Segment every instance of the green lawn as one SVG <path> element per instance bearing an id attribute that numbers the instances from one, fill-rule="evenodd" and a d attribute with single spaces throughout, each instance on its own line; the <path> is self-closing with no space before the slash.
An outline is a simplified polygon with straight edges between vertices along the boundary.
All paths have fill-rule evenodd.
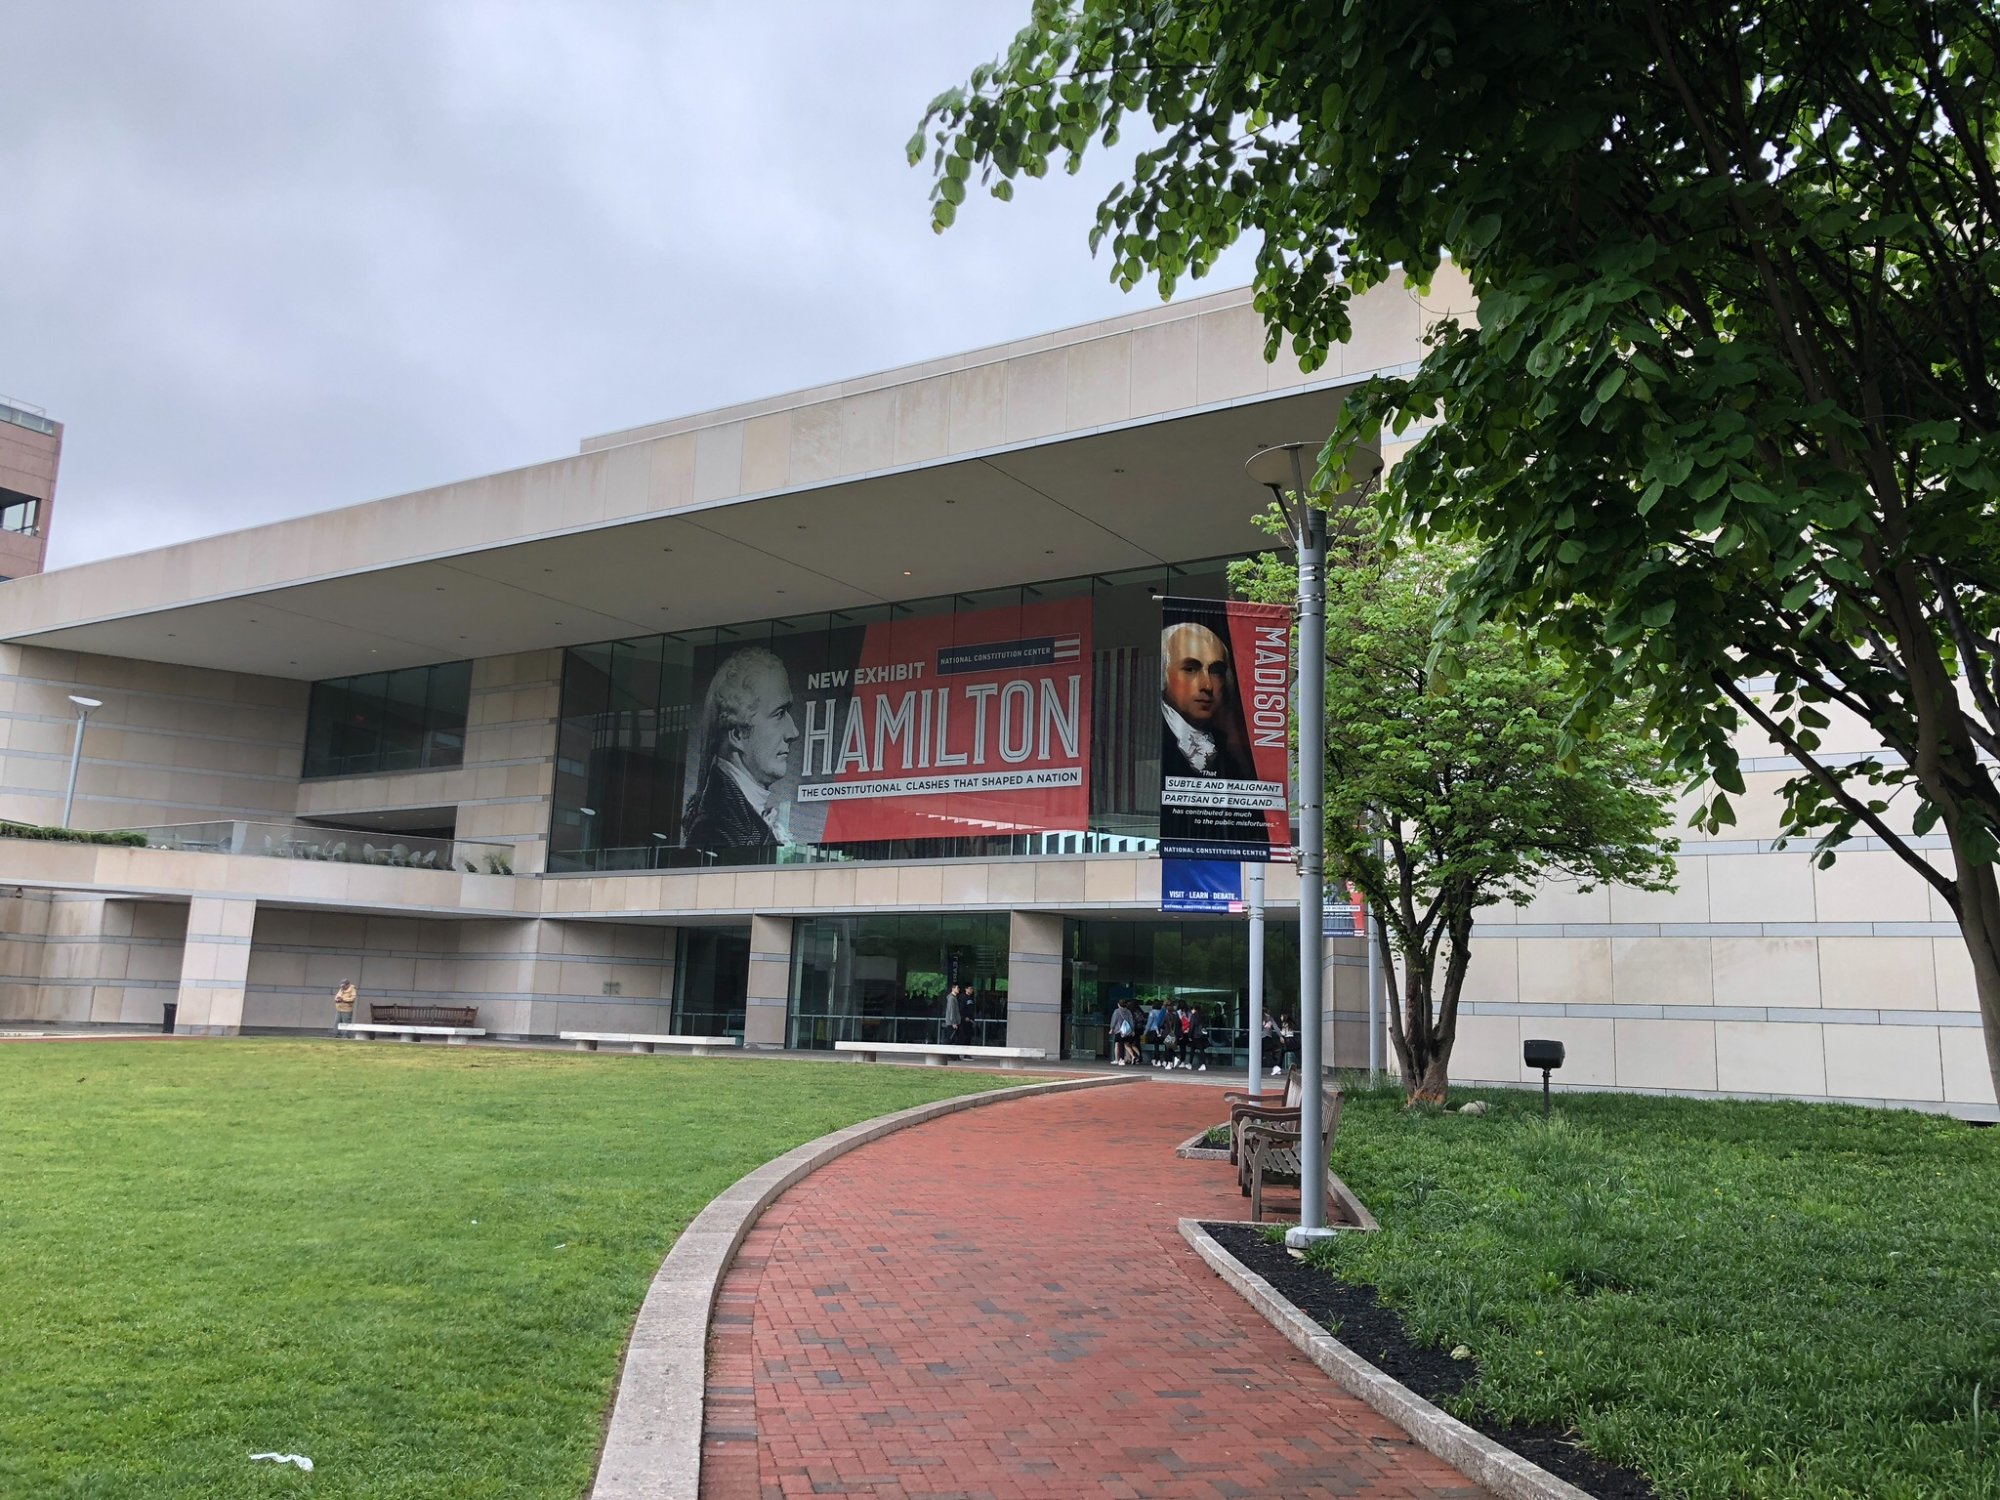
<path id="1" fill-rule="evenodd" d="M 720 1188 L 789 1147 L 859 1119 L 997 1082 L 974 1073 L 737 1059 L 711 1061 L 339 1043 L 225 1042 L 0 1045 L 0 1495 L 118 1500 L 311 1494 L 386 1500 L 580 1496 L 591 1475 L 623 1343 L 648 1282 L 678 1232 Z M 311 1456 L 315 1473 L 247 1460 L 265 1449 Z"/>
<path id="2" fill-rule="evenodd" d="M 1619 1095 L 1558 1095 L 1555 1120 L 1541 1124 L 1538 1093 L 1461 1091 L 1492 1103 L 1485 1118 L 1400 1111 L 1400 1094 L 1350 1092 L 1334 1166 L 1382 1221 L 1381 1234 L 1343 1236 L 1315 1254 L 1349 1278 L 1376 1284 L 1421 1338 L 1474 1350 L 1482 1377 L 1458 1403 L 1514 1420 L 1575 1425 L 1595 1453 L 1645 1470 L 1664 1496 L 1853 1498 L 2000 1497 L 2000 1131 L 1912 1113 L 1800 1104 L 1705 1102 Z"/>

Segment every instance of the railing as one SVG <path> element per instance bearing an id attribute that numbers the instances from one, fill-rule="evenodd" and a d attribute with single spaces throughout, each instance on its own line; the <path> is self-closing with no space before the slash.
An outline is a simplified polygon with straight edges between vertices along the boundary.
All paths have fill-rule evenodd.
<path id="1" fill-rule="evenodd" d="M 147 847 L 402 868 L 512 875 L 512 844 L 435 838 L 386 832 L 355 832 L 294 823 L 267 823 L 236 820 L 158 826 L 133 830 L 147 835 Z"/>
<path id="2" fill-rule="evenodd" d="M 1158 852 L 1157 815 L 1109 820 L 1114 826 L 1082 831 L 1025 833 L 971 838 L 880 841 L 864 845 L 789 844 L 718 851 L 684 849 L 659 839 L 644 845 L 550 851 L 550 871 L 557 873 L 610 873 L 713 868 L 731 866 L 854 863 L 876 860 L 987 859 L 1051 857 L 1093 854 L 1145 854 Z"/>
<path id="3" fill-rule="evenodd" d="M 16 401 L 12 398 L 0 396 L 0 420 L 45 434 L 53 434 L 56 425 L 47 418 L 43 409 Z"/>

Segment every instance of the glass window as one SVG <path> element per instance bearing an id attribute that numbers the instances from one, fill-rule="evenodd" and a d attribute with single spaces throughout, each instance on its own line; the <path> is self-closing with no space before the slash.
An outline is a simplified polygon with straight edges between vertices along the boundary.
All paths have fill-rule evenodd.
<path id="1" fill-rule="evenodd" d="M 1210 1064 L 1240 1064 L 1248 1053 L 1248 922 L 1199 919 L 1073 920 L 1065 923 L 1067 956 L 1063 997 L 1066 1056 L 1110 1058 L 1110 1017 L 1122 998 L 1145 1010 L 1161 1003 L 1199 1007 L 1210 1035 Z M 1296 922 L 1268 922 L 1265 941 L 1265 1007 L 1274 1016 L 1297 1016 L 1298 950 Z"/>
<path id="2" fill-rule="evenodd" d="M 678 935 L 673 1024 L 675 1035 L 733 1036 L 740 1040 L 744 1033 L 749 959 L 748 931 L 683 927 Z"/>
<path id="3" fill-rule="evenodd" d="M 469 705 L 470 662 L 458 662 L 318 682 L 310 691 L 303 777 L 343 776 L 461 764 Z"/>
<path id="4" fill-rule="evenodd" d="M 42 500 L 11 489 L 0 487 L 0 531 L 31 536 L 39 535 L 39 514 Z"/>
<path id="5" fill-rule="evenodd" d="M 428 767 L 458 766 L 463 761 L 465 726 L 468 718 L 471 669 L 470 660 L 436 666 L 429 669 L 428 699 L 425 719 L 422 764 Z"/>
<path id="6" fill-rule="evenodd" d="M 850 860 L 998 857 L 1069 853 L 1142 853 L 1157 848 L 1159 825 L 1159 639 L 1161 594 L 1217 598 L 1226 594 L 1226 559 L 1032 584 L 571 648 L 565 656 L 558 766 L 550 837 L 551 871 L 759 865 Z M 1025 830 L 942 806 L 937 835 L 861 840 L 829 837 L 829 802 L 798 799 L 791 793 L 806 766 L 827 767 L 848 748 L 833 694 L 872 626 L 1086 598 L 1091 606 L 1087 828 L 1057 831 Z M 741 653 L 770 653 L 786 668 L 796 736 L 777 764 L 768 837 L 736 807 L 732 837 L 718 837 L 717 789 L 703 776 L 719 759 L 715 743 L 690 743 L 706 730 L 704 698 L 722 663 Z M 768 719 L 782 725 L 774 700 Z M 684 838 L 692 821 L 703 833 Z"/>
<path id="7" fill-rule="evenodd" d="M 944 1040 L 950 990 L 957 986 L 960 1034 L 969 1045 L 1004 1045 L 1006 1028 L 1006 950 L 1008 919 L 1004 914 L 880 914 L 871 916 L 804 919 L 794 925 L 788 1044 L 796 1049 L 829 1049 L 840 1040 L 921 1043 Z"/>

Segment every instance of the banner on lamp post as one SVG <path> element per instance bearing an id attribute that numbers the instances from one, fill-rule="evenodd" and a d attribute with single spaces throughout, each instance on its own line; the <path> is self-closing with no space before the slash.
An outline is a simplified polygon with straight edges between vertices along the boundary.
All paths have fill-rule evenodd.
<path id="1" fill-rule="evenodd" d="M 1207 912 L 1240 913 L 1244 910 L 1243 867 L 1237 860 L 1203 860 L 1168 857 L 1163 860 L 1161 910 L 1168 912 Z"/>
<path id="2" fill-rule="evenodd" d="M 1162 599 L 1161 668 L 1161 847 L 1164 857 L 1196 860 L 1265 862 L 1291 858 L 1288 791 L 1292 617 L 1289 607 L 1234 601 Z"/>

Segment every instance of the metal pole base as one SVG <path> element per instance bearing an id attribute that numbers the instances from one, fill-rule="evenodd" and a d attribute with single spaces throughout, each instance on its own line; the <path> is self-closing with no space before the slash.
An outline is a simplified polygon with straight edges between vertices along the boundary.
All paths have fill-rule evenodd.
<path id="1" fill-rule="evenodd" d="M 1295 1226 L 1287 1229 L 1285 1237 L 1285 1244 L 1288 1249 L 1304 1250 L 1317 1243 L 1335 1237 L 1338 1231 L 1324 1226 Z"/>

